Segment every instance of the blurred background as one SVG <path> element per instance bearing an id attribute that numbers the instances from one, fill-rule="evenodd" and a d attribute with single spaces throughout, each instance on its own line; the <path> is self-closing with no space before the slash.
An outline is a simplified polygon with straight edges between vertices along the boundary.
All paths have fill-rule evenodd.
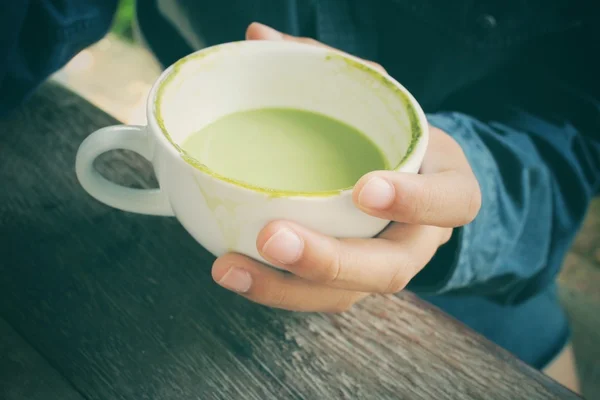
<path id="1" fill-rule="evenodd" d="M 135 0 L 121 0 L 111 31 L 104 39 L 82 52 L 65 67 L 54 75 L 53 79 L 60 82 L 87 99 L 119 120 L 131 124 L 144 124 L 146 120 L 144 108 L 146 97 L 154 81 L 162 70 L 151 54 L 136 42 L 133 28 Z M 572 323 L 576 356 L 586 398 L 600 400 L 600 198 L 593 203 L 584 225 L 567 258 L 559 280 L 561 296 Z"/>
<path id="2" fill-rule="evenodd" d="M 121 0 L 119 7 L 110 32 L 105 38 L 89 48 L 84 50 L 74 58 L 61 70 L 54 75 L 53 79 L 62 83 L 121 121 L 132 124 L 145 124 L 145 100 L 153 82 L 160 74 L 161 68 L 150 53 L 135 41 L 133 32 L 135 0 Z"/>

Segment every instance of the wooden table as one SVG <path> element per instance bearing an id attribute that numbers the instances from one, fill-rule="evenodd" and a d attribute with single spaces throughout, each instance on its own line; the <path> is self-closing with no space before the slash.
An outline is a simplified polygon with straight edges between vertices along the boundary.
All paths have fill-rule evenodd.
<path id="1" fill-rule="evenodd" d="M 172 219 L 122 213 L 95 202 L 79 187 L 73 170 L 76 148 L 88 133 L 116 121 L 89 103 L 59 86 L 47 84 L 19 111 L 0 121 L 0 368 L 0 399 L 23 399 L 257 399 L 524 399 L 579 398 L 569 391 L 409 293 L 369 298 L 347 313 L 339 315 L 289 313 L 255 305 L 218 287 L 210 278 L 211 257 Z M 143 187 L 154 184 L 150 166 L 127 152 L 117 152 L 105 156 L 98 166 L 106 175 L 123 183 Z"/>

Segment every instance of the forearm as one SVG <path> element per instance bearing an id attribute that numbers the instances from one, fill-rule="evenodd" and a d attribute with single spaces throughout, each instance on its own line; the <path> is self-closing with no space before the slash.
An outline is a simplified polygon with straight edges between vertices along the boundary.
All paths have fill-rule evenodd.
<path id="1" fill-rule="evenodd" d="M 479 181 L 483 198 L 481 211 L 474 222 L 455 231 L 452 239 L 412 283 L 409 288 L 421 293 L 436 293 L 459 291 L 485 294 L 505 304 L 522 301 L 548 285 L 555 278 L 566 252 L 580 225 L 592 196 L 597 192 L 600 180 L 600 144 L 582 136 L 567 124 L 555 124 L 516 110 L 506 122 L 485 123 L 464 114 L 449 113 L 430 116 L 430 123 L 447 132 L 461 145 Z"/>
<path id="2" fill-rule="evenodd" d="M 20 103 L 42 82 L 51 74 L 68 62 L 79 51 L 101 38 L 108 31 L 118 0 L 21 0 L 3 2 L 0 9 L 0 115 L 5 114 Z"/>

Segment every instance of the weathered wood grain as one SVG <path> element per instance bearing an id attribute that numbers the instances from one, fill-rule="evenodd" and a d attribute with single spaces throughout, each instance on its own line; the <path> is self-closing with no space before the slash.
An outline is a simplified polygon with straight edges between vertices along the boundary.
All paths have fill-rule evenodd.
<path id="1" fill-rule="evenodd" d="M 77 146 L 91 130 L 116 122 L 93 106 L 59 87 L 47 84 L 21 111 L 0 123 L 0 260 L 0 313 L 70 380 L 87 399 L 360 399 L 527 399 L 578 398 L 573 394 L 412 295 L 372 297 L 343 315 L 286 313 L 255 305 L 216 286 L 210 278 L 211 257 L 173 219 L 126 214 L 100 205 L 83 192 L 75 179 L 73 164 Z M 99 166 L 111 178 L 141 186 L 152 185 L 152 175 L 147 165 L 125 152 L 109 154 Z"/>
<path id="2" fill-rule="evenodd" d="M 75 400 L 83 400 L 79 393 L 50 365 L 41 357 L 39 353 L 23 340 L 13 328 L 0 318 L 0 400 L 43 400 L 52 399 Z"/>

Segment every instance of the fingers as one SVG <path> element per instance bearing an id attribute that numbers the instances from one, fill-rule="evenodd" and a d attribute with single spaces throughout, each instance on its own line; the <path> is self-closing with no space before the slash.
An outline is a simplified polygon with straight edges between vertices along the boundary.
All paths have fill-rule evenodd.
<path id="1" fill-rule="evenodd" d="M 395 293 L 403 289 L 409 281 L 431 258 L 437 249 L 447 238 L 447 230 L 429 226 L 394 224 L 386 230 L 384 238 L 368 239 L 346 239 L 340 240 L 317 233 L 287 221 L 277 221 L 267 225 L 259 235 L 257 241 L 257 248 L 265 259 L 303 279 L 331 287 L 355 291 L 377 293 Z"/>
<path id="2" fill-rule="evenodd" d="M 481 197 L 479 185 L 459 145 L 446 134 L 432 128 L 430 144 L 422 168 L 422 174 L 411 174 L 392 171 L 378 171 L 370 173 L 361 178 L 354 188 L 353 199 L 356 205 L 369 215 L 404 223 L 430 225 L 445 227 L 456 227 L 470 223 L 476 216 L 481 206 Z"/>
<path id="3" fill-rule="evenodd" d="M 213 279 L 222 286 L 239 294 L 253 301 L 267 306 L 295 311 L 314 312 L 342 312 L 348 310 L 358 301 L 367 296 L 367 294 L 338 289 L 316 284 L 263 265 L 246 257 L 236 254 L 229 254 L 217 259 L 214 264 L 212 272 Z"/>
<path id="4" fill-rule="evenodd" d="M 272 28 L 254 21 L 247 29 L 246 34 L 246 40 L 269 40 L 273 41 L 284 40 L 313 45 L 329 49 L 333 51 L 340 51 L 311 38 L 292 36 L 278 31 Z M 379 64 L 371 61 L 363 60 L 374 68 L 383 73 L 387 71 Z"/>
<path id="5" fill-rule="evenodd" d="M 451 171 L 435 174 L 425 175 L 407 174 L 390 171 L 380 171 L 368 174 L 359 181 L 354 190 L 354 198 L 355 204 L 368 214 L 378 217 L 404 223 L 415 224 L 433 225 L 443 227 L 455 227 L 465 225 L 474 219 L 480 207 L 480 197 L 478 185 L 474 179 L 470 179 L 455 171 Z"/>
<path id="6" fill-rule="evenodd" d="M 255 302 L 272 307 L 297 311 L 343 312 L 372 292 L 390 293 L 400 291 L 413 276 L 430 260 L 439 244 L 448 240 L 452 230 L 434 227 L 392 224 L 383 232 L 380 239 L 360 240 L 338 240 L 315 233 L 288 222 L 278 221 L 268 225 L 259 236 L 258 245 L 264 257 L 292 274 L 268 267 L 247 257 L 237 254 L 228 254 L 217 259 L 213 265 L 212 276 L 218 284 Z M 299 250 L 293 235 L 298 235 L 301 241 Z M 279 258 L 292 261 L 281 262 Z"/>
<path id="7" fill-rule="evenodd" d="M 246 40 L 269 40 L 273 41 L 284 40 L 310 44 L 331 49 L 334 49 L 311 38 L 297 37 L 285 34 L 270 27 L 259 23 L 255 22 L 250 24 L 246 31 Z"/>

